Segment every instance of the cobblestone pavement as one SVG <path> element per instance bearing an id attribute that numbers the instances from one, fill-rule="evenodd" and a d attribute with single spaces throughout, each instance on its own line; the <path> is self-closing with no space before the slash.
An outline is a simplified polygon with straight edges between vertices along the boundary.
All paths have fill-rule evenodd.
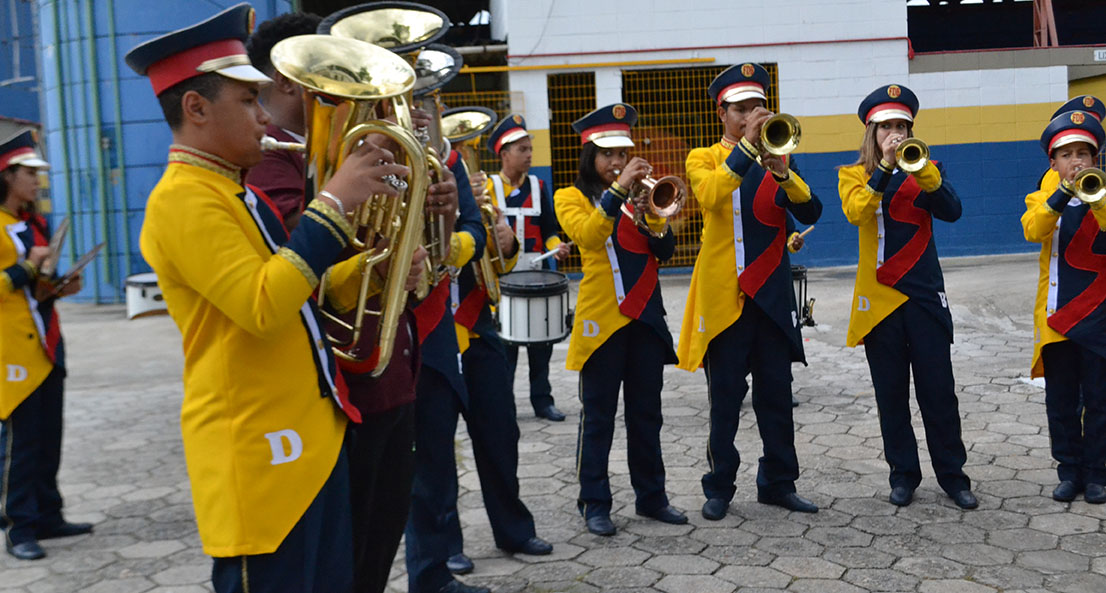
<path id="1" fill-rule="evenodd" d="M 579 409 L 575 374 L 563 370 L 564 346 L 555 350 L 552 377 L 557 404 L 570 416 L 565 423 L 551 423 L 533 418 L 522 379 L 527 376 L 523 356 L 516 388 L 521 433 L 519 474 L 523 496 L 537 520 L 539 534 L 556 545 L 552 557 L 511 557 L 495 549 L 483 509 L 471 448 L 462 428 L 457 437 L 466 552 L 476 561 L 476 572 L 463 579 L 504 592 L 628 592 L 701 593 L 785 591 L 819 593 L 894 591 L 929 593 L 1025 592 L 1100 593 L 1106 590 L 1106 506 L 1055 502 L 1048 496 L 1057 479 L 1049 453 L 1042 386 L 1027 379 L 1031 350 L 1031 309 L 1036 280 L 1036 255 L 946 260 L 946 282 L 958 333 L 953 353 L 970 477 L 981 503 L 978 510 L 962 512 L 939 490 L 929 466 L 911 507 L 889 505 L 887 478 L 871 384 L 862 350 L 843 347 L 853 272 L 847 269 L 812 270 L 808 276 L 818 327 L 806 331 L 809 367 L 795 366 L 796 439 L 802 472 L 797 489 L 822 507 L 817 515 L 805 515 L 755 503 L 755 462 L 760 446 L 750 405 L 745 406 L 737 443 L 745 458 L 730 515 L 718 523 L 702 519 L 699 480 L 706 466 L 707 404 L 704 376 L 667 368 L 665 373 L 663 447 L 672 504 L 689 512 L 690 525 L 668 526 L 634 515 L 626 463 L 625 432 L 619 421 L 611 457 L 617 536 L 604 538 L 588 535 L 575 508 L 574 452 Z M 60 480 L 70 519 L 96 522 L 95 535 L 45 542 L 47 559 L 24 563 L 0 554 L 0 591 L 119 593 L 151 591 L 186 593 L 207 591 L 210 568 L 195 531 L 178 425 L 181 365 L 179 335 L 167 316 L 125 321 L 122 307 L 67 306 L 61 310 L 70 353 L 65 454 Z M 665 276 L 662 284 L 674 333 L 678 333 L 688 276 Z M 406 591 L 402 557 L 396 560 L 391 591 Z"/>

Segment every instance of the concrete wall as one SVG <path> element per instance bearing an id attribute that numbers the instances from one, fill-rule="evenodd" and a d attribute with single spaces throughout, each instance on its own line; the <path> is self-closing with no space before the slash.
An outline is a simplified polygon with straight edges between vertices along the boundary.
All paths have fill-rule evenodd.
<path id="1" fill-rule="evenodd" d="M 935 231 L 941 254 L 952 255 L 1030 251 L 1035 248 L 1023 240 L 1019 222 L 1024 199 L 1048 164 L 1036 142 L 1052 111 L 1069 97 L 1067 65 L 1056 65 L 942 69 L 931 60 L 925 72 L 912 73 L 905 2 L 842 0 L 715 1 L 538 0 L 512 3 L 507 18 L 510 66 L 551 68 L 510 72 L 510 89 L 525 96 L 525 115 L 535 135 L 535 163 L 538 174 L 550 175 L 549 126 L 546 77 L 555 72 L 590 70 L 596 73 L 596 106 L 622 100 L 621 70 L 648 67 L 640 61 L 712 59 L 715 65 L 728 65 L 750 61 L 778 64 L 781 110 L 800 117 L 804 137 L 797 156 L 805 178 L 826 205 L 823 217 L 798 261 L 810 265 L 848 264 L 856 261 L 856 231 L 841 214 L 835 166 L 854 162 L 863 129 L 855 113 L 860 101 L 874 88 L 893 82 L 906 85 L 918 94 L 922 106 L 914 132 L 933 146 L 933 157 L 941 161 L 965 205 L 963 218 L 955 224 L 936 223 Z"/>

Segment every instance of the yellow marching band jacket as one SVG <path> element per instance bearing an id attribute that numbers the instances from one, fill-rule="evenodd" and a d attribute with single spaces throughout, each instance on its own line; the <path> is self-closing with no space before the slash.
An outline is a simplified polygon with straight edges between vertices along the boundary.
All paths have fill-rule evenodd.
<path id="1" fill-rule="evenodd" d="M 0 226 L 3 230 L 0 240 L 0 320 L 4 320 L 0 328 L 0 374 L 0 420 L 6 420 L 23 401 L 39 387 L 53 369 L 60 344 L 60 334 L 57 317 L 51 302 L 39 303 L 34 296 L 36 269 L 25 259 L 31 246 L 46 245 L 49 239 L 43 231 L 35 228 L 34 219 L 41 221 L 41 217 L 20 216 L 0 206 Z"/>
<path id="2" fill-rule="evenodd" d="M 1069 246 L 1074 233 L 1062 233 L 1063 218 L 1061 212 L 1049 205 L 1049 199 L 1058 194 L 1060 179 L 1056 171 L 1050 168 L 1041 179 L 1038 190 L 1027 195 L 1025 199 L 1026 210 L 1021 219 L 1026 241 L 1042 244 L 1039 259 L 1039 279 L 1034 308 L 1034 350 L 1031 369 L 1031 377 L 1044 377 L 1044 367 L 1041 353 L 1043 346 L 1070 338 L 1049 325 L 1049 317 L 1056 313 L 1061 295 L 1060 279 L 1062 270 L 1066 265 L 1064 255 Z M 1097 223 L 1099 236 L 1106 232 L 1106 208 L 1088 209 Z M 1061 199 L 1068 198 L 1068 207 L 1064 211 L 1074 210 L 1081 205 L 1078 199 L 1065 195 Z M 1101 343 L 1101 337 L 1096 341 Z M 1078 225 L 1080 221 L 1073 221 Z"/>

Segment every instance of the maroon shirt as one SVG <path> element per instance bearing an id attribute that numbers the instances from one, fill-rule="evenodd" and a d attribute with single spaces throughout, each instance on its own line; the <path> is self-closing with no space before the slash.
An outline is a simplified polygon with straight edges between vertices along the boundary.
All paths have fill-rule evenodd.
<path id="1" fill-rule="evenodd" d="M 305 159 L 302 153 L 288 150 L 265 151 L 262 161 L 247 172 L 246 182 L 259 188 L 267 194 L 279 211 L 282 220 L 287 220 L 290 215 L 302 212 L 304 207 Z M 301 142 L 280 127 L 270 124 L 266 127 L 266 134 L 282 142 Z"/>

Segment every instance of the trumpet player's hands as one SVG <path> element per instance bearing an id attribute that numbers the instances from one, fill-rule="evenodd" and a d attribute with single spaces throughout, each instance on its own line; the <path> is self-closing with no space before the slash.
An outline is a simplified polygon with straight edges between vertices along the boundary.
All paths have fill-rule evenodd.
<path id="1" fill-rule="evenodd" d="M 639 157 L 633 157 L 620 173 L 616 181 L 621 187 L 629 191 L 633 184 L 651 174 L 652 168 L 646 160 Z"/>
<path id="2" fill-rule="evenodd" d="M 762 167 L 768 170 L 780 179 L 785 179 L 789 177 L 789 170 L 784 156 L 778 155 L 773 155 L 769 153 L 763 153 L 760 155 Z"/>
<path id="3" fill-rule="evenodd" d="M 896 163 L 896 152 L 897 148 L 906 138 L 906 136 L 899 134 L 889 134 L 883 141 L 880 146 L 882 153 L 882 157 L 885 162 L 892 165 Z"/>
<path id="4" fill-rule="evenodd" d="M 755 146 L 759 146 L 761 130 L 765 122 L 774 115 L 773 113 L 762 106 L 756 106 L 749 114 L 745 116 L 744 136 L 747 142 Z"/>
<path id="5" fill-rule="evenodd" d="M 331 194 L 343 211 L 349 214 L 358 206 L 373 195 L 381 194 L 393 197 L 399 196 L 397 188 L 383 178 L 390 176 L 402 178 L 409 174 L 409 170 L 406 166 L 395 164 L 393 153 L 370 142 L 366 142 L 349 155 L 345 161 L 323 189 Z M 329 202 L 330 198 L 322 196 L 324 200 Z"/>
<path id="6" fill-rule="evenodd" d="M 408 275 L 405 281 L 405 290 L 410 291 L 414 291 L 417 287 L 423 270 L 424 262 L 430 254 L 423 245 L 419 245 L 416 249 L 412 257 L 411 264 Z"/>

